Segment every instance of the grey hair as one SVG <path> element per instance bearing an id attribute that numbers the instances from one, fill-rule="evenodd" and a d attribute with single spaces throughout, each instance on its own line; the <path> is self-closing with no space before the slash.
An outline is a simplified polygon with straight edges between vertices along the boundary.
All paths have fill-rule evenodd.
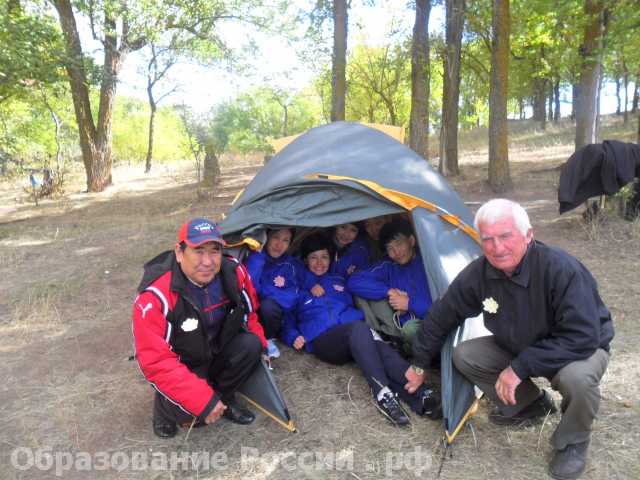
<path id="1" fill-rule="evenodd" d="M 531 227 L 530 219 L 525 209 L 519 204 L 510 200 L 498 198 L 490 200 L 482 205 L 477 212 L 474 219 L 474 227 L 479 231 L 479 224 L 486 223 L 491 225 L 504 218 L 512 218 L 516 226 L 522 235 L 526 236 Z"/>

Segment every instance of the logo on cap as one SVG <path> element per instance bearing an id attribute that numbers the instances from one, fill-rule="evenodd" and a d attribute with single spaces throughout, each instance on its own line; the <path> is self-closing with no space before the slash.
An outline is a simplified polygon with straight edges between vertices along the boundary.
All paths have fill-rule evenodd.
<path id="1" fill-rule="evenodd" d="M 178 234 L 178 242 L 184 242 L 191 247 L 196 247 L 208 242 L 217 242 L 224 246 L 226 245 L 218 228 L 214 223 L 202 218 L 197 218 L 189 221 L 182 225 Z"/>

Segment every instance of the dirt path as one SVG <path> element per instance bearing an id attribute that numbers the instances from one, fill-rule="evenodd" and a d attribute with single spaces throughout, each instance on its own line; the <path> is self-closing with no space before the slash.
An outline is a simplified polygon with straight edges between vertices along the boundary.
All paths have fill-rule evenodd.
<path id="1" fill-rule="evenodd" d="M 0 218 L 0 327 L 1 417 L 0 478 L 54 478 L 57 472 L 66 478 L 153 479 L 188 478 L 353 478 L 358 479 L 435 477 L 441 465 L 440 425 L 416 419 L 409 430 L 398 430 L 385 423 L 373 407 L 365 382 L 353 367 L 331 368 L 285 348 L 275 373 L 299 430 L 291 435 L 262 416 L 249 428 L 223 423 L 189 432 L 183 429 L 175 439 L 161 442 L 150 430 L 151 390 L 129 357 L 132 351 L 129 313 L 143 262 L 173 244 L 177 227 L 189 216 L 204 215 L 219 219 L 237 193 L 257 171 L 258 165 L 226 169 L 214 199 L 198 198 L 185 173 L 171 171 L 121 182 L 103 194 L 72 194 L 64 200 L 43 203 L 38 209 L 26 204 L 4 209 Z M 585 228 L 577 215 L 558 216 L 555 192 L 563 152 L 543 158 L 524 151 L 512 155 L 515 184 L 511 197 L 527 206 L 539 240 L 563 247 L 583 261 L 598 280 L 603 298 L 614 314 L 617 331 L 610 368 L 603 382 L 600 418 L 595 427 L 589 467 L 583 479 L 640 478 L 640 361 L 637 354 L 640 335 L 637 325 L 640 226 L 612 218 L 598 228 Z M 544 478 L 550 450 L 548 438 L 559 418 L 552 418 L 541 428 L 501 429 L 487 423 L 485 403 L 469 429 L 465 429 L 441 468 L 440 479 L 489 478 L 521 479 Z M 470 160 L 453 184 L 472 209 L 492 195 L 484 181 L 486 168 Z M 204 452 L 199 466 L 188 462 L 198 452 Z"/>

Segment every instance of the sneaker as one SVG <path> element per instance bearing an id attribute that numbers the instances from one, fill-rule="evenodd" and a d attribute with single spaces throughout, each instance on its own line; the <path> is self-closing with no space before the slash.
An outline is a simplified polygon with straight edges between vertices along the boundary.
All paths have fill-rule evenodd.
<path id="1" fill-rule="evenodd" d="M 541 394 L 537 399 L 515 415 L 510 417 L 503 415 L 498 408 L 494 409 L 489 415 L 489 420 L 496 425 L 509 426 L 516 426 L 534 422 L 544 417 L 548 414 L 556 413 L 557 409 L 553 400 L 546 390 L 542 390 Z"/>
<path id="2" fill-rule="evenodd" d="M 376 406 L 381 413 L 394 424 L 398 426 L 405 426 L 410 423 L 410 419 L 398 401 L 397 395 L 389 391 L 390 392 L 385 393 L 380 400 L 376 400 Z"/>
<path id="3" fill-rule="evenodd" d="M 554 479 L 565 480 L 571 480 L 576 479 L 584 472 L 586 465 L 586 461 L 589 444 L 589 440 L 580 443 L 567 445 L 564 449 L 556 451 L 549 465 L 549 473 Z"/>
<path id="4" fill-rule="evenodd" d="M 270 358 L 279 358 L 280 356 L 280 351 L 275 343 L 275 339 L 269 339 L 267 342 L 267 356 Z"/>

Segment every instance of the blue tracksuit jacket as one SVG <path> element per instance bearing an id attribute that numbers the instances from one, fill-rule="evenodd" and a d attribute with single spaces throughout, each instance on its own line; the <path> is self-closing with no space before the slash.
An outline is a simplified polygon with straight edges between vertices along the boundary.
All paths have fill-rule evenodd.
<path id="1" fill-rule="evenodd" d="M 267 298 L 272 298 L 286 311 L 291 310 L 296 304 L 299 291 L 300 280 L 305 269 L 301 261 L 287 254 L 275 259 L 270 256 L 265 252 L 252 252 L 246 261 L 246 266 L 260 299 Z"/>
<path id="2" fill-rule="evenodd" d="M 407 292 L 409 299 L 409 311 L 400 317 L 400 323 L 403 324 L 411 318 L 411 312 L 417 319 L 423 319 L 431 305 L 432 301 L 425 271 L 420 253 L 416 251 L 414 258 L 407 265 L 400 265 L 394 262 L 387 257 L 367 270 L 354 272 L 350 277 L 347 284 L 349 290 L 355 295 L 368 300 L 380 300 L 388 298 L 387 293 L 389 289 L 394 288 Z"/>
<path id="3" fill-rule="evenodd" d="M 357 270 L 363 270 L 369 267 L 369 249 L 367 243 L 362 238 L 356 238 L 352 243 L 348 245 L 341 251 L 336 252 L 336 255 L 331 265 L 330 272 L 347 278 L 351 275 L 348 272 L 349 268 L 353 266 Z"/>
<path id="4" fill-rule="evenodd" d="M 364 319 L 363 312 L 354 307 L 351 294 L 346 288 L 344 278 L 338 275 L 327 273 L 321 276 L 316 276 L 308 271 L 303 288 L 300 291 L 294 315 L 287 316 L 283 325 L 282 338 L 284 342 L 291 346 L 297 337 L 301 335 L 305 338 L 305 350 L 312 352 L 311 342 L 317 337 L 334 326 Z M 309 290 L 316 284 L 320 284 L 326 292 L 322 297 L 314 297 Z"/>

